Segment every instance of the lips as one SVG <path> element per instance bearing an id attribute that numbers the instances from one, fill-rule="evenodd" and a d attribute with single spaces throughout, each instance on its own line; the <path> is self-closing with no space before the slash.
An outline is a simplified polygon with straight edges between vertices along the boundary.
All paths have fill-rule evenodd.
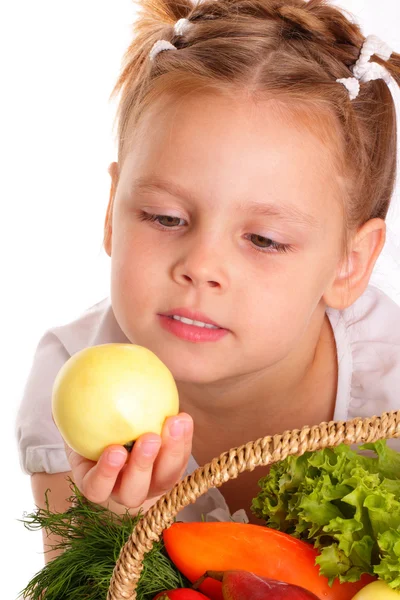
<path id="1" fill-rule="evenodd" d="M 221 329 L 225 329 L 221 325 L 209 318 L 208 316 L 201 312 L 180 307 L 182 308 L 175 308 L 162 314 L 166 316 L 172 317 L 174 315 L 187 318 L 195 321 L 199 321 L 208 324 L 213 325 Z"/>

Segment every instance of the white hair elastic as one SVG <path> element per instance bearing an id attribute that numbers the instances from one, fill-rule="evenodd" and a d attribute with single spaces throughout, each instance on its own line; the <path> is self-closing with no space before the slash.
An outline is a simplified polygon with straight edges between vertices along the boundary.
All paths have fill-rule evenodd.
<path id="1" fill-rule="evenodd" d="M 149 56 L 152 62 L 158 54 L 163 51 L 168 50 L 177 50 L 176 46 L 174 46 L 171 42 L 164 40 L 157 40 L 150 51 Z M 181 36 L 185 34 L 193 25 L 189 20 L 185 18 L 181 18 L 175 23 L 174 28 L 174 34 L 177 36 Z"/>
<path id="2" fill-rule="evenodd" d="M 350 100 L 354 100 L 358 96 L 360 89 L 360 83 L 366 83 L 373 80 L 382 79 L 389 85 L 392 77 L 386 67 L 370 60 L 374 54 L 387 61 L 394 51 L 388 45 L 375 35 L 369 35 L 365 40 L 361 50 L 359 58 L 351 69 L 353 73 L 353 77 L 337 79 L 336 81 L 344 85 L 349 92 Z"/>
<path id="3" fill-rule="evenodd" d="M 174 27 L 174 31 L 175 35 L 179 36 L 183 35 L 192 28 L 193 24 L 186 18 L 181 18 L 175 23 Z"/>

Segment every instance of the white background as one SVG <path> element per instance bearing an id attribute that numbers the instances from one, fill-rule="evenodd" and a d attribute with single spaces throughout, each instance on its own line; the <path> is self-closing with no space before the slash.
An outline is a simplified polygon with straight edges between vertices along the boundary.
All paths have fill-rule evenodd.
<path id="1" fill-rule="evenodd" d="M 27 531 L 17 519 L 34 509 L 29 477 L 20 471 L 14 431 L 15 416 L 38 340 L 46 329 L 77 317 L 82 311 L 108 295 L 109 275 L 109 260 L 102 248 L 103 223 L 109 194 L 108 164 L 117 157 L 112 129 L 115 105 L 108 100 L 119 72 L 122 55 L 130 40 L 130 26 L 134 19 L 134 5 L 128 0 L 72 0 L 62 3 L 57 0 L 21 0 L 3 4 L 0 28 L 0 52 L 2 90 L 0 118 L 1 160 L 1 267 L 3 286 L 1 301 L 1 380 L 3 415 L 1 422 L 1 454 L 3 462 L 1 492 L 1 512 L 4 525 L 1 594 L 3 600 L 15 600 L 18 593 L 43 565 L 41 533 Z M 356 14 L 366 34 L 375 33 L 400 53 L 400 3 L 396 0 L 342 0 L 339 4 Z M 389 231 L 388 246 L 378 264 L 372 280 L 400 304 L 400 266 L 400 233 L 399 184 L 388 221 Z"/>

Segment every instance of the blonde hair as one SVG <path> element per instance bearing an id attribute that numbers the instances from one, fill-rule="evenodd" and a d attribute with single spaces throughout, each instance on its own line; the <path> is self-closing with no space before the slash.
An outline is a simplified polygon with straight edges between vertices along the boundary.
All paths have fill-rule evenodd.
<path id="1" fill-rule="evenodd" d="M 389 88 L 384 81 L 378 80 L 363 84 L 357 98 L 350 101 L 348 90 L 335 79 L 353 76 L 350 68 L 357 60 L 365 38 L 357 24 L 341 9 L 329 5 L 325 0 L 207 0 L 194 4 L 188 0 L 140 0 L 139 15 L 134 27 L 134 38 L 124 56 L 122 70 L 110 98 L 121 93 L 116 116 L 117 121 L 118 162 L 122 165 L 132 131 L 146 109 L 160 96 L 167 93 L 183 96 L 194 91 L 200 93 L 213 92 L 228 93 L 242 90 L 255 98 L 272 98 L 283 104 L 293 116 L 298 116 L 311 130 L 316 129 L 333 150 L 332 157 L 340 180 L 345 182 L 342 193 L 344 223 L 343 234 L 343 255 L 347 258 L 349 234 L 372 218 L 386 219 L 395 185 L 397 144 L 395 104 Z M 394 52 L 388 61 L 375 56 L 373 60 L 385 66 L 396 82 L 400 86 L 400 55 Z M 155 42 L 162 39 L 171 42 L 179 51 L 161 51 L 152 62 L 148 56 Z M 174 25 L 180 18 L 187 18 L 193 26 L 181 35 L 175 35 Z"/>

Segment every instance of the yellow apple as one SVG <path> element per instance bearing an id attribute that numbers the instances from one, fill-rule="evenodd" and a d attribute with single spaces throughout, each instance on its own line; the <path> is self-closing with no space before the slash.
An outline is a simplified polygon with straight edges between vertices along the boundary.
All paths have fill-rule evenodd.
<path id="1" fill-rule="evenodd" d="M 71 448 L 86 458 L 97 461 L 105 448 L 110 444 L 131 445 L 142 433 L 151 432 L 160 434 L 165 418 L 179 413 L 179 400 L 177 388 L 172 374 L 163 362 L 152 352 L 146 348 L 137 345 L 120 343 L 111 343 L 86 348 L 75 354 L 65 363 L 58 373 L 53 385 L 52 402 L 53 418 L 63 438 Z"/>
<path id="2" fill-rule="evenodd" d="M 381 580 L 377 580 L 367 585 L 358 592 L 351 600 L 400 600 L 400 593 L 394 590 L 385 582 Z"/>

